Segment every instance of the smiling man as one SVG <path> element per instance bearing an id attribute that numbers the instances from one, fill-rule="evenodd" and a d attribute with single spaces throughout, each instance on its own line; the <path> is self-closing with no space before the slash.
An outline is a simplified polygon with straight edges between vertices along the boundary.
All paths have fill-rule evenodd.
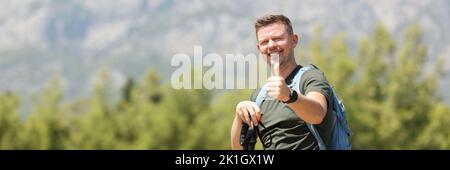
<path id="1" fill-rule="evenodd" d="M 326 146 L 330 143 L 330 137 L 332 130 L 333 120 L 331 103 L 332 90 L 323 73 L 316 68 L 306 72 L 302 75 L 299 86 L 302 92 L 298 92 L 288 87 L 292 82 L 295 75 L 303 66 L 296 64 L 294 50 L 297 45 L 299 40 L 298 35 L 293 32 L 292 24 L 288 18 L 282 15 L 264 15 L 256 20 L 255 24 L 256 36 L 258 42 L 256 46 L 264 58 L 271 66 L 273 75 L 267 80 L 267 95 L 276 100 L 265 100 L 259 107 L 255 102 L 260 89 L 256 89 L 252 95 L 250 101 L 243 101 L 237 104 L 235 115 L 231 131 L 231 145 L 232 149 L 243 149 L 239 142 L 242 125 L 244 123 L 257 126 L 264 149 L 291 149 L 314 150 L 319 149 L 317 141 L 306 125 L 308 123 L 315 125 Z"/>

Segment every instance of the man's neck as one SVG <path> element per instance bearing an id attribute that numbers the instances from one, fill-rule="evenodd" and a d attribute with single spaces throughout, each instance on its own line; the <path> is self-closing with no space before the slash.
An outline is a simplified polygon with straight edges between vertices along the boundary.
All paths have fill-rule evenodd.
<path id="1" fill-rule="evenodd" d="M 280 66 L 280 71 L 279 69 L 280 76 L 286 79 L 290 74 L 297 66 L 297 64 L 294 59 L 294 61 L 291 61 L 282 66 Z"/>

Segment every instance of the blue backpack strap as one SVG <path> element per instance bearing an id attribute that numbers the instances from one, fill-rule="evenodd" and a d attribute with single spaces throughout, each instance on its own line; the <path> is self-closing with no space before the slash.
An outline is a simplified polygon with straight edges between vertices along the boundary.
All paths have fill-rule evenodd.
<path id="1" fill-rule="evenodd" d="M 267 93 L 267 87 L 268 86 L 264 85 L 259 92 L 255 100 L 256 103 L 258 107 L 261 107 L 262 102 L 265 100 Z"/>
<path id="2" fill-rule="evenodd" d="M 289 86 L 299 93 L 301 93 L 300 88 L 300 83 L 302 75 L 307 71 L 312 69 L 311 67 L 305 66 L 306 67 L 302 67 L 295 76 L 291 85 L 289 85 Z M 325 144 L 320 136 L 320 135 L 317 130 L 312 124 L 308 123 L 305 122 L 307 126 L 313 135 L 316 139 L 318 143 L 320 151 L 321 150 L 326 150 Z"/>
<path id="3" fill-rule="evenodd" d="M 318 143 L 319 149 L 322 150 L 326 150 L 325 144 L 324 143 L 317 130 L 312 124 L 308 123 L 306 123 L 311 132 L 316 139 Z"/>

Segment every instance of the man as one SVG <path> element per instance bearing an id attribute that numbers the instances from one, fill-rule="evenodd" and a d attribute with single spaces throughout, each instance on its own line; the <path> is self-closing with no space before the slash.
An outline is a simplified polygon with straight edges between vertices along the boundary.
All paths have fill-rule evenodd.
<path id="1" fill-rule="evenodd" d="M 251 96 L 251 101 L 243 101 L 237 104 L 235 115 L 231 131 L 231 145 L 232 149 L 243 149 L 239 142 L 242 124 L 255 125 L 259 127 L 259 131 L 263 145 L 267 149 L 318 150 L 318 143 L 313 135 L 307 127 L 305 122 L 315 125 L 326 146 L 330 143 L 330 137 L 334 118 L 332 115 L 332 90 L 320 69 L 315 69 L 305 72 L 302 77 L 299 85 L 304 94 L 294 91 L 287 86 L 292 83 L 293 78 L 302 66 L 298 65 L 295 60 L 294 50 L 298 42 L 298 35 L 293 32 L 292 24 L 288 18 L 282 15 L 264 15 L 255 21 L 255 26 L 257 42 L 257 48 L 268 63 L 276 57 L 280 61 L 272 66 L 272 70 L 273 76 L 268 79 L 267 84 L 267 95 L 276 100 L 265 100 L 259 108 L 254 101 L 260 89 L 256 89 Z M 263 123 L 265 128 L 261 128 L 259 122 Z"/>

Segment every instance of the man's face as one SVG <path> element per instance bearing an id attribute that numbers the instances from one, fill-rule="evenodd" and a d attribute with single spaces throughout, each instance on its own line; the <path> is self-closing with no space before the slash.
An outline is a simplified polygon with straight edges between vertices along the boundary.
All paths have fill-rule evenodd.
<path id="1" fill-rule="evenodd" d="M 293 54 L 298 41 L 298 37 L 296 34 L 290 35 L 287 30 L 284 24 L 278 23 L 273 24 L 262 27 L 258 30 L 257 35 L 258 42 L 257 47 L 262 55 L 265 57 L 266 61 L 270 61 L 270 55 L 278 54 L 280 66 L 286 63 L 295 58 Z"/>

